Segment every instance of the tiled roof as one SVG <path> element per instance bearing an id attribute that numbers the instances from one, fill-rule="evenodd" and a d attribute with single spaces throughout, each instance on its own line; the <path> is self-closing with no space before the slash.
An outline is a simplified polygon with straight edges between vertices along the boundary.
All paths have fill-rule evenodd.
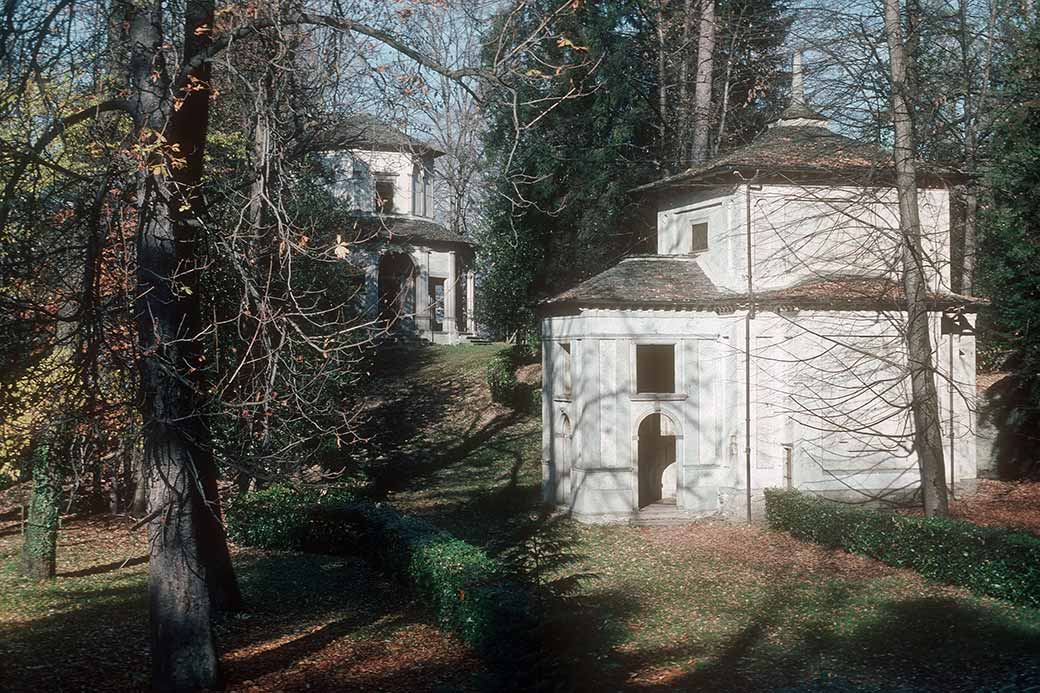
<path id="1" fill-rule="evenodd" d="M 786 113 L 784 117 L 803 119 L 804 124 L 786 125 L 781 122 L 770 128 L 749 144 L 696 167 L 639 187 L 636 191 L 673 187 L 731 176 L 735 170 L 748 175 L 758 172 L 763 175 L 812 176 L 833 176 L 841 183 L 864 182 L 892 175 L 893 162 L 891 153 L 875 145 L 861 143 L 832 131 L 823 125 L 817 116 L 803 106 L 802 111 Z M 918 163 L 922 184 L 932 185 L 936 181 L 944 185 L 959 181 L 964 176 L 955 170 Z M 816 120 L 820 125 L 808 123 Z"/>
<path id="2" fill-rule="evenodd" d="M 358 213 L 347 218 L 345 231 L 358 243 L 377 239 L 387 241 L 399 241 L 411 243 L 419 243 L 426 242 L 463 244 L 473 246 L 472 242 L 430 219 L 416 217 L 405 215 L 380 215 Z"/>
<path id="3" fill-rule="evenodd" d="M 368 114 L 359 113 L 341 117 L 332 124 L 325 127 L 315 136 L 313 149 L 332 151 L 344 149 L 362 149 L 367 148 L 383 151 L 411 151 L 438 156 L 444 153 L 425 141 L 412 137 L 381 120 Z"/>
<path id="4" fill-rule="evenodd" d="M 885 308 L 899 308 L 905 299 L 905 294 L 900 283 L 892 279 L 856 276 L 835 276 L 808 280 L 787 288 L 768 291 L 756 294 L 756 303 L 768 305 L 789 305 L 802 308 L 846 308 L 854 309 L 860 307 Z M 941 309 L 957 307 L 976 308 L 984 304 L 986 300 L 944 291 L 934 292 L 928 291 L 928 301 L 931 309 Z"/>
<path id="5" fill-rule="evenodd" d="M 737 295 L 719 289 L 707 277 L 693 258 L 670 256 L 634 256 L 625 259 L 601 273 L 543 303 L 547 307 L 559 304 L 600 305 L 649 305 L 694 304 L 698 303 L 713 304 L 725 298 Z"/>
<path id="6" fill-rule="evenodd" d="M 694 258 L 678 256 L 634 256 L 626 259 L 571 289 L 543 302 L 542 309 L 549 313 L 578 308 L 681 309 L 733 309 L 748 305 L 747 293 L 730 291 L 716 287 L 700 268 Z M 897 282 L 885 279 L 862 277 L 829 277 L 807 281 L 787 288 L 756 293 L 754 297 L 756 306 L 846 310 L 869 309 L 898 309 L 902 296 L 902 290 Z M 979 299 L 944 292 L 931 294 L 929 298 L 933 310 L 958 306 L 974 308 L 981 304 Z"/>

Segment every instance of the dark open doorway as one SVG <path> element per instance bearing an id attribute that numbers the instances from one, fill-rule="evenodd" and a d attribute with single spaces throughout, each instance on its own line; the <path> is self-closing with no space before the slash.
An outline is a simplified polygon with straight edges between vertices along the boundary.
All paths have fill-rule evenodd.
<path id="1" fill-rule="evenodd" d="M 658 502 L 675 503 L 677 480 L 676 468 L 677 452 L 677 439 L 675 423 L 669 418 L 659 413 L 649 415 L 640 423 L 638 431 L 638 506 L 642 508 Z"/>
<path id="2" fill-rule="evenodd" d="M 415 266 L 409 255 L 401 253 L 388 253 L 380 259 L 378 276 L 380 317 L 389 323 L 394 324 L 406 317 L 410 318 L 415 312 L 415 288 L 414 284 Z"/>

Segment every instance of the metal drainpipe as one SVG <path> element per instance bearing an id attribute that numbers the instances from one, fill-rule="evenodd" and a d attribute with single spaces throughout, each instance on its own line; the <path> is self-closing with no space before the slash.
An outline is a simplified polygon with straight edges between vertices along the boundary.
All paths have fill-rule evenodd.
<path id="1" fill-rule="evenodd" d="M 751 321 L 755 316 L 755 301 L 753 289 L 753 269 L 751 205 L 751 185 L 760 173 L 756 170 L 755 174 L 749 179 L 743 178 L 739 172 L 735 172 L 746 184 L 746 226 L 748 307 L 745 316 L 745 449 L 746 481 L 746 508 L 748 525 L 752 523 L 752 478 L 751 413 L 751 338 L 750 333 Z"/>
<path id="2" fill-rule="evenodd" d="M 949 409 L 950 422 L 949 427 L 950 489 L 950 495 L 951 499 L 955 499 L 955 442 L 954 419 L 954 349 L 953 332 L 947 335 L 949 343 L 949 371 L 948 375 L 949 401 L 948 405 Z"/>

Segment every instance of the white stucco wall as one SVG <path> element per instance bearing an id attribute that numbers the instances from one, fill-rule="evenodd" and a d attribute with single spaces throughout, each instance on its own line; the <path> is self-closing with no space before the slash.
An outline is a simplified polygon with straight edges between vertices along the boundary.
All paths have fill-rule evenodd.
<path id="1" fill-rule="evenodd" d="M 822 276 L 844 275 L 897 276 L 899 254 L 898 204 L 894 189 L 780 185 L 751 186 L 751 214 L 752 262 L 755 291 L 783 288 Z M 747 288 L 747 185 L 706 188 L 669 203 L 658 212 L 658 253 L 669 255 L 689 254 L 692 246 L 691 225 L 702 222 L 709 223 L 709 248 L 696 258 L 704 273 L 719 287 L 742 292 Z M 935 260 L 926 270 L 933 288 L 949 288 L 949 198 L 947 189 L 919 190 L 919 209 L 926 256 Z"/>
<path id="2" fill-rule="evenodd" d="M 416 165 L 420 167 L 419 175 L 432 177 L 434 173 L 434 159 L 430 156 L 423 156 L 409 152 L 399 152 L 364 150 L 331 152 L 326 155 L 336 171 L 334 193 L 349 202 L 353 210 L 375 212 L 375 184 L 377 177 L 387 177 L 394 181 L 394 206 L 388 213 L 433 217 L 432 200 L 427 206 L 427 210 L 417 209 L 413 206 L 412 180 Z"/>
<path id="3" fill-rule="evenodd" d="M 546 498 L 586 519 L 629 517 L 637 508 L 637 433 L 640 421 L 651 413 L 661 413 L 674 422 L 677 435 L 678 507 L 691 512 L 723 511 L 738 517 L 743 511 L 747 478 L 745 460 L 745 313 L 722 315 L 710 312 L 585 310 L 576 315 L 552 317 L 542 321 L 546 371 L 543 401 L 543 468 Z M 792 449 L 792 486 L 820 493 L 865 494 L 873 497 L 902 493 L 917 484 L 917 461 L 909 445 L 910 419 L 897 322 L 876 313 L 804 311 L 797 314 L 760 313 L 751 322 L 751 485 L 759 511 L 761 488 L 785 485 L 784 447 Z M 947 465 L 953 450 L 954 478 L 958 483 L 976 478 L 973 420 L 975 368 L 973 336 L 940 336 L 937 314 L 933 326 Z M 634 382 L 636 344 L 674 344 L 676 393 L 663 396 L 637 395 Z M 571 351 L 571 396 L 564 395 L 564 343 Z M 953 346 L 952 388 L 949 379 L 951 342 Z"/>

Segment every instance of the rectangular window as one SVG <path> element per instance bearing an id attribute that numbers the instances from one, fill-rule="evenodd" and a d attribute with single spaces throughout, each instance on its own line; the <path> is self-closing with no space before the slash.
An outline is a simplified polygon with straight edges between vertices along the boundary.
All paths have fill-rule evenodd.
<path id="1" fill-rule="evenodd" d="M 675 354 L 674 345 L 636 345 L 636 385 L 637 393 L 675 393 Z"/>
<path id="2" fill-rule="evenodd" d="M 700 222 L 691 224 L 691 236 L 692 240 L 691 253 L 696 253 L 708 250 L 708 222 Z"/>
<path id="3" fill-rule="evenodd" d="M 421 190 L 421 170 L 418 164 L 413 164 L 412 175 L 412 214 L 416 216 L 423 216 Z"/>
<path id="4" fill-rule="evenodd" d="M 393 180 L 383 179 L 377 179 L 375 185 L 375 204 L 376 210 L 380 213 L 393 213 L 395 208 L 394 199 L 394 192 L 395 186 Z"/>
<path id="5" fill-rule="evenodd" d="M 426 166 L 423 171 L 423 176 L 422 180 L 423 186 L 423 191 L 422 195 L 423 201 L 423 216 L 428 217 L 433 217 L 434 212 L 433 207 L 432 189 L 433 173 L 432 167 Z"/>
<path id="6" fill-rule="evenodd" d="M 445 285 L 446 279 L 430 277 L 428 284 L 428 288 L 430 304 L 429 308 L 430 322 L 430 329 L 435 332 L 443 331 L 444 325 Z"/>
<path id="7" fill-rule="evenodd" d="M 562 370 L 561 377 L 561 390 L 563 398 L 570 399 L 572 396 L 572 357 L 570 344 L 561 342 L 560 345 L 561 349 L 560 360 L 559 362 Z"/>

